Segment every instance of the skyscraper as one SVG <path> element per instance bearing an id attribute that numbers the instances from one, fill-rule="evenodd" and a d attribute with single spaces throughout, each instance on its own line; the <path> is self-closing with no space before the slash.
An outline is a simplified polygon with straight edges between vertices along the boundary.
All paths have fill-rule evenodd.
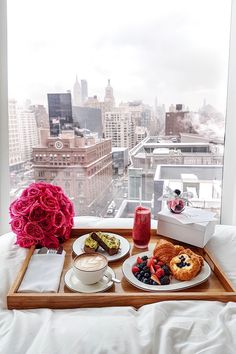
<path id="1" fill-rule="evenodd" d="M 110 84 L 110 79 L 108 79 L 108 84 L 106 88 L 105 89 L 105 93 L 104 102 L 108 102 L 112 104 L 112 108 L 115 104 L 113 93 L 113 89 Z"/>
<path id="2" fill-rule="evenodd" d="M 113 111 L 105 113 L 105 134 L 106 138 L 110 138 L 112 141 L 112 147 L 126 147 L 130 149 L 135 146 L 135 122 L 130 112 L 126 112 L 118 109 Z"/>
<path id="3" fill-rule="evenodd" d="M 80 106 L 81 104 L 81 87 L 79 82 L 78 79 L 77 74 L 76 76 L 76 80 L 73 87 L 73 105 L 76 106 Z M 82 85 L 82 80 L 81 83 Z"/>
<path id="4" fill-rule="evenodd" d="M 19 170 L 22 168 L 22 155 L 20 147 L 21 147 L 19 123 L 19 121 L 17 113 L 17 104 L 16 100 L 12 99 L 8 101 L 9 121 L 9 163 L 10 171 Z"/>
<path id="5" fill-rule="evenodd" d="M 88 88 L 87 81 L 85 80 L 81 80 L 81 102 L 83 106 L 84 102 L 86 102 L 88 97 Z"/>
<path id="6" fill-rule="evenodd" d="M 63 130 L 72 129 L 73 123 L 72 112 L 71 93 L 67 92 L 69 93 L 59 93 L 49 94 L 47 95 L 48 99 L 49 122 L 50 126 L 50 135 L 53 136 L 58 136 L 61 131 Z"/>
<path id="7" fill-rule="evenodd" d="M 32 148 L 38 145 L 39 143 L 39 139 L 37 126 L 36 121 L 35 114 L 32 110 L 28 110 L 19 107 L 18 110 L 17 114 L 19 122 L 20 144 L 21 155 L 24 162 L 29 161 L 30 161 L 32 156 Z"/>

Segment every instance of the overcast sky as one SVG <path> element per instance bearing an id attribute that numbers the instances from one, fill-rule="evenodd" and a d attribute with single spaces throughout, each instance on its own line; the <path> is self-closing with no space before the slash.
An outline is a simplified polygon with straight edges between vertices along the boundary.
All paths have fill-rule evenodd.
<path id="1" fill-rule="evenodd" d="M 98 0 L 8 0 L 9 72 L 9 97 L 22 101 L 29 98 L 35 103 L 46 103 L 46 93 L 51 92 L 63 92 L 72 88 L 77 73 L 79 79 L 87 79 L 90 96 L 97 94 L 101 100 L 104 96 L 104 89 L 110 77 L 116 102 L 138 99 L 153 105 L 156 95 L 160 103 L 165 103 L 167 108 L 171 103 L 183 103 L 193 110 L 201 106 L 203 99 L 225 113 L 230 16 L 230 0 Z"/>

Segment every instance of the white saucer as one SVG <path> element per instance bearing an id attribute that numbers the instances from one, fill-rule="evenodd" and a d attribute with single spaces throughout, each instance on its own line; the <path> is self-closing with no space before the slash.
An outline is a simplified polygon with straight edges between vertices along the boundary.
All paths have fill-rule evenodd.
<path id="1" fill-rule="evenodd" d="M 115 261 L 125 256 L 130 250 L 130 245 L 127 239 L 117 234 L 112 233 L 108 232 L 104 232 L 104 233 L 115 237 L 120 240 L 120 248 L 117 254 L 110 256 L 105 250 L 100 247 L 99 247 L 97 252 L 104 255 L 107 259 L 109 263 L 110 262 Z M 88 234 L 82 236 L 77 238 L 75 242 L 73 243 L 72 248 L 75 254 L 78 255 L 84 253 L 84 245 L 85 239 L 90 235 Z"/>
<path id="2" fill-rule="evenodd" d="M 70 268 L 66 273 L 64 278 L 65 284 L 69 289 L 75 292 L 86 293 L 92 293 L 103 292 L 110 288 L 113 284 L 113 281 L 109 281 L 105 275 L 99 282 L 91 285 L 86 285 L 81 282 L 75 275 L 73 271 L 73 268 Z M 114 278 L 115 274 L 113 270 L 109 267 L 106 269 L 111 273 Z"/>

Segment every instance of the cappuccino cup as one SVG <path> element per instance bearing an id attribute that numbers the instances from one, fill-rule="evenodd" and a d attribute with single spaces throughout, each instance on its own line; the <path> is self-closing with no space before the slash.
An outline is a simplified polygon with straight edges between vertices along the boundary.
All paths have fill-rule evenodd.
<path id="1" fill-rule="evenodd" d="M 73 264 L 73 269 L 74 273 L 76 276 L 83 284 L 88 285 L 94 284 L 98 282 L 105 276 L 108 278 L 108 282 L 112 280 L 112 276 L 111 274 L 107 269 L 108 265 L 108 261 L 106 257 L 100 254 L 96 253 L 85 253 L 80 255 L 79 255 L 74 259 Z"/>

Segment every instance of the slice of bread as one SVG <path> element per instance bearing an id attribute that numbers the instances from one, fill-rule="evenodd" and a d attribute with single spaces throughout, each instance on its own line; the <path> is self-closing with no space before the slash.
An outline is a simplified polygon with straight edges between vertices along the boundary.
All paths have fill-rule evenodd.
<path id="1" fill-rule="evenodd" d="M 99 246 L 98 242 L 94 240 L 91 236 L 91 234 L 85 239 L 84 250 L 87 254 L 88 253 L 96 252 L 98 250 Z"/>
<path id="2" fill-rule="evenodd" d="M 92 233 L 91 234 L 91 238 L 97 242 L 109 255 L 113 255 L 118 253 L 120 245 L 120 240 L 113 236 L 100 232 L 94 232 Z"/>

